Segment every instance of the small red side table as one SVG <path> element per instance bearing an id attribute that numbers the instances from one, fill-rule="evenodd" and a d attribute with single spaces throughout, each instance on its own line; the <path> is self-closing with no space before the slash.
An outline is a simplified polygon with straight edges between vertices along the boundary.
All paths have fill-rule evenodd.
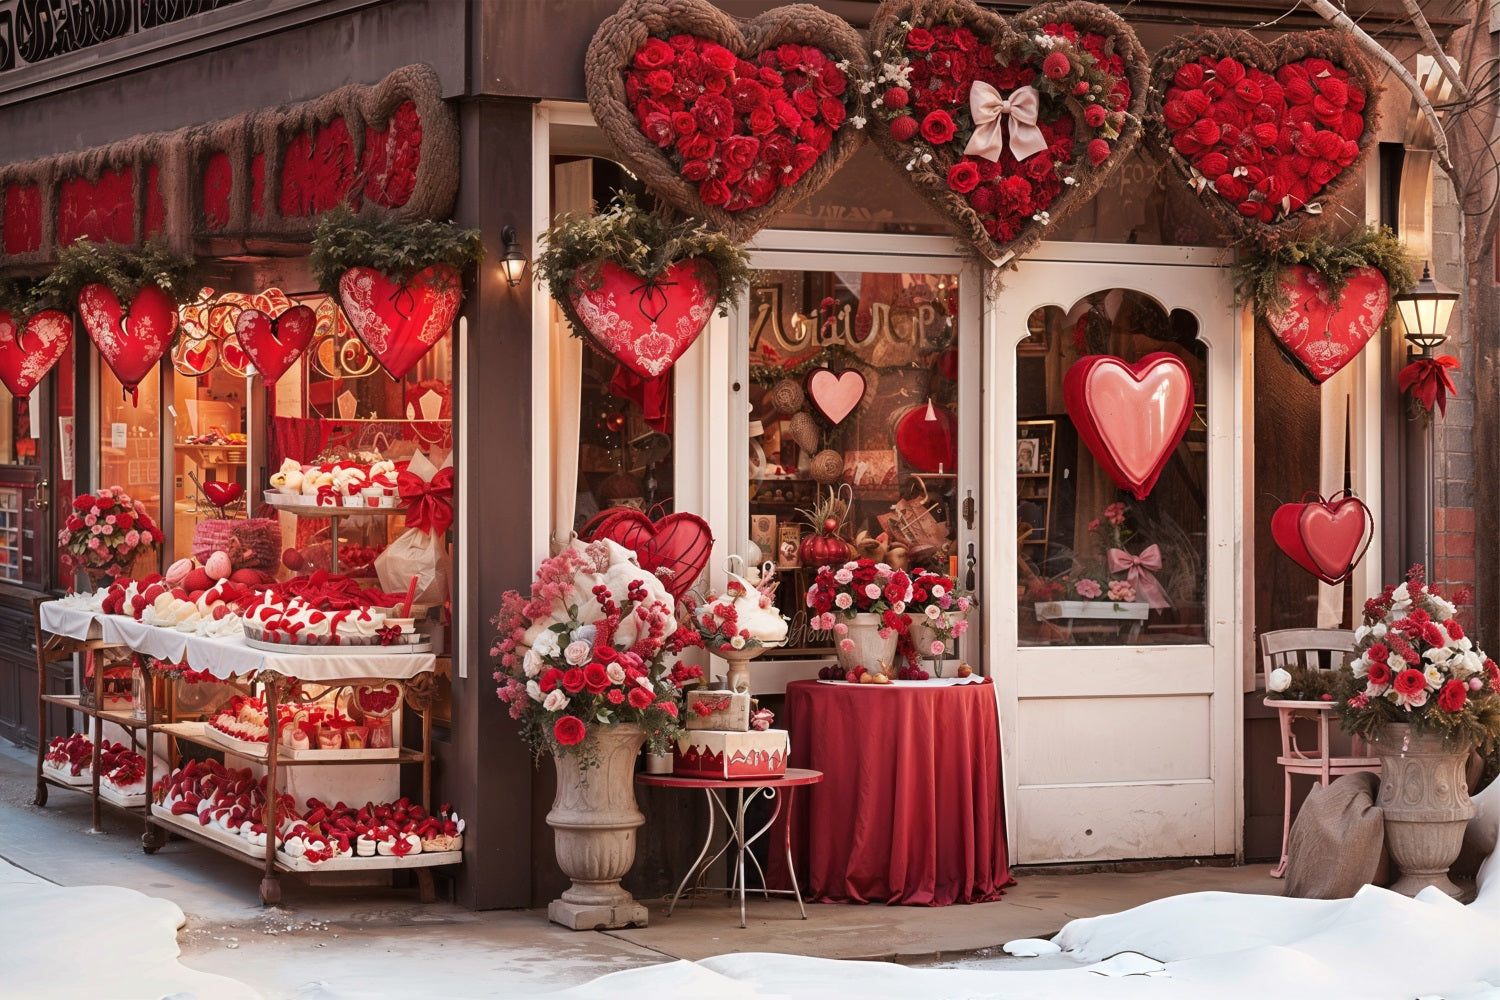
<path id="1" fill-rule="evenodd" d="M 703 790 L 710 804 L 708 832 L 699 855 L 673 894 L 668 911 L 668 917 L 685 891 L 739 893 L 740 927 L 746 928 L 746 879 L 745 860 L 748 855 L 760 878 L 763 895 L 780 894 L 791 895 L 797 900 L 802 919 L 807 916 L 794 871 L 790 839 L 792 798 L 795 788 L 823 781 L 823 773 L 817 770 L 788 768 L 784 776 L 731 779 L 726 780 L 640 773 L 635 776 L 639 784 L 656 787 Z M 781 813 L 784 797 L 788 821 L 784 826 L 784 849 L 792 889 L 768 889 L 765 873 L 749 846 L 769 831 Z M 734 884 L 728 887 L 713 887 L 697 884 L 687 889 L 695 874 L 701 882 L 709 868 L 732 847 L 737 850 Z M 744 826 L 747 808 L 758 796 L 774 802 L 773 815 L 762 827 L 747 836 Z M 712 857 L 707 857 L 713 843 L 716 812 L 723 816 L 731 836 Z M 714 795 L 729 790 L 736 791 L 735 807 L 732 812 L 723 795 Z"/>

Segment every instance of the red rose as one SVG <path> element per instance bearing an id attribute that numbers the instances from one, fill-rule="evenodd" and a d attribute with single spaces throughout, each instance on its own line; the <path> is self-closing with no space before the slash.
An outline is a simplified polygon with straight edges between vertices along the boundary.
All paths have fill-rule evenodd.
<path id="1" fill-rule="evenodd" d="M 558 718 L 554 725 L 554 737 L 561 746 L 571 746 L 579 744 L 585 739 L 587 732 L 584 723 L 576 717 L 569 715 L 565 715 Z"/>
<path id="2" fill-rule="evenodd" d="M 1087 146 L 1087 153 L 1091 163 L 1096 166 L 1102 164 L 1110 155 L 1111 149 L 1109 143 L 1103 139 L 1092 139 Z"/>
<path id="3" fill-rule="evenodd" d="M 1049 79 L 1058 80 L 1066 78 L 1072 70 L 1071 63 L 1066 55 L 1060 52 L 1053 52 L 1046 57 L 1043 62 L 1043 72 Z"/>
<path id="4" fill-rule="evenodd" d="M 1186 89 L 1194 89 L 1201 86 L 1205 78 L 1205 68 L 1197 63 L 1190 63 L 1179 68 L 1174 77 L 1175 86 Z"/>
<path id="5" fill-rule="evenodd" d="M 979 182 L 979 170 L 976 164 L 971 160 L 966 159 L 955 164 L 950 168 L 947 174 L 947 184 L 953 190 L 961 194 L 966 194 L 974 190 Z"/>
<path id="6" fill-rule="evenodd" d="M 677 718 L 679 714 L 678 706 L 675 702 L 667 698 L 664 698 L 656 703 L 657 706 L 673 718 Z"/>
<path id="7" fill-rule="evenodd" d="M 606 692 L 606 699 L 612 704 L 617 705 L 622 704 L 625 700 L 625 694 L 618 688 L 612 688 Z"/>
<path id="8" fill-rule="evenodd" d="M 693 112 L 703 135 L 715 140 L 726 138 L 734 132 L 734 110 L 729 101 L 717 95 L 705 94 L 698 99 Z"/>
<path id="9" fill-rule="evenodd" d="M 842 124 L 846 117 L 846 110 L 842 102 L 832 97 L 827 97 L 822 100 L 820 108 L 823 119 L 829 127 L 836 128 Z"/>
<path id="10" fill-rule="evenodd" d="M 1244 66 L 1232 58 L 1226 57 L 1218 61 L 1214 68 L 1215 79 L 1227 87 L 1233 87 L 1245 78 L 1246 71 Z"/>
<path id="11" fill-rule="evenodd" d="M 1207 146 L 1219 141 L 1221 134 L 1221 127 L 1214 121 L 1207 119 L 1201 119 L 1192 126 L 1191 131 L 1194 139 L 1202 145 Z"/>
<path id="12" fill-rule="evenodd" d="M 561 682 L 564 689 L 570 694 L 576 694 L 586 686 L 586 678 L 583 670 L 574 666 L 564 673 Z"/>
<path id="13" fill-rule="evenodd" d="M 783 128 L 790 130 L 796 129 L 802 123 L 802 115 L 792 103 L 784 99 L 778 99 L 773 104 L 773 108 L 778 124 Z"/>
<path id="14" fill-rule="evenodd" d="M 704 45 L 702 52 L 702 57 L 711 67 L 726 73 L 734 69 L 738 61 L 737 57 L 727 49 L 720 45 L 711 42 Z"/>
<path id="15" fill-rule="evenodd" d="M 604 664 L 595 661 L 588 664 L 583 668 L 585 683 L 591 693 L 599 693 L 605 690 L 611 683 Z"/>
<path id="16" fill-rule="evenodd" d="M 699 184 L 699 195 L 704 204 L 712 206 L 722 205 L 729 201 L 730 193 L 726 184 L 721 180 L 715 177 L 709 177 Z"/>
<path id="17" fill-rule="evenodd" d="M 564 677 L 564 672 L 556 667 L 548 667 L 540 676 L 538 681 L 540 689 L 545 693 L 549 693 L 557 687 Z"/>
<path id="18" fill-rule="evenodd" d="M 1331 182 L 1338 174 L 1338 167 L 1326 161 L 1319 161 L 1314 163 L 1308 175 L 1310 181 L 1320 187 Z"/>
<path id="19" fill-rule="evenodd" d="M 1218 152 L 1207 152 L 1196 162 L 1201 173 L 1208 177 L 1212 178 L 1229 171 L 1229 159 L 1223 154 Z"/>
<path id="20" fill-rule="evenodd" d="M 1163 111 L 1164 118 L 1169 127 L 1175 130 L 1185 128 L 1193 123 L 1197 117 L 1191 106 L 1184 100 L 1170 100 L 1165 105 Z"/>
<path id="21" fill-rule="evenodd" d="M 681 34 L 672 36 L 666 40 L 673 49 L 680 53 L 692 50 L 697 45 L 697 39 L 690 35 Z"/>
<path id="22" fill-rule="evenodd" d="M 774 113 L 769 107 L 759 107 L 750 112 L 747 119 L 751 133 L 757 136 L 766 136 L 776 128 L 776 121 Z"/>
<path id="23" fill-rule="evenodd" d="M 892 139 L 898 142 L 907 142 L 913 139 L 918 132 L 918 125 L 915 119 L 908 115 L 903 115 L 892 120 L 887 127 Z"/>
<path id="24" fill-rule="evenodd" d="M 956 127 L 952 119 L 946 111 L 937 110 L 929 113 L 923 120 L 921 124 L 921 133 L 924 139 L 935 145 L 945 144 L 952 139 L 956 131 Z"/>
<path id="25" fill-rule="evenodd" d="M 1240 81 L 1234 85 L 1233 92 L 1236 99 L 1249 106 L 1255 106 L 1263 100 L 1263 90 L 1259 83 L 1247 78 Z"/>
<path id="26" fill-rule="evenodd" d="M 934 38 L 931 32 L 921 27 L 913 27 L 908 33 L 904 44 L 907 49 L 917 52 L 927 52 L 933 47 Z"/>
<path id="27" fill-rule="evenodd" d="M 1173 133 L 1172 142 L 1173 149 L 1183 156 L 1191 158 L 1204 151 L 1204 146 L 1194 136 L 1191 128 Z"/>
<path id="28" fill-rule="evenodd" d="M 1400 694 L 1411 697 L 1425 690 L 1426 682 L 1425 675 L 1421 671 L 1411 668 L 1406 668 L 1396 674 L 1393 682 L 1395 690 Z"/>
<path id="29" fill-rule="evenodd" d="M 671 93 L 674 89 L 677 82 L 675 77 L 668 70 L 655 70 L 646 74 L 645 82 L 653 95 L 659 97 Z"/>
<path id="30" fill-rule="evenodd" d="M 1054 176 L 1054 163 L 1044 152 L 1028 157 L 1021 167 L 1026 176 L 1034 180 L 1042 180 Z"/>
<path id="31" fill-rule="evenodd" d="M 1269 148 L 1275 146 L 1279 137 L 1279 130 L 1273 122 L 1262 122 L 1251 126 L 1249 132 L 1254 142 L 1263 148 Z"/>
<path id="32" fill-rule="evenodd" d="M 1315 93 L 1310 83 L 1305 79 L 1293 79 L 1283 82 L 1284 91 L 1287 102 L 1292 105 L 1306 105 L 1313 101 Z"/>
<path id="33" fill-rule="evenodd" d="M 797 144 L 792 151 L 792 174 L 798 177 L 815 163 L 821 151 L 810 145 L 804 144 Z"/>
<path id="34" fill-rule="evenodd" d="M 726 165 L 742 171 L 747 170 L 754 164 L 761 148 L 761 142 L 753 137 L 743 136 L 731 136 L 723 141 L 719 149 L 720 155 Z"/>
<path id="35" fill-rule="evenodd" d="M 1383 686 L 1390 683 L 1392 675 L 1389 665 L 1383 661 L 1376 661 L 1369 664 L 1367 675 L 1369 682 L 1376 685 Z"/>
<path id="36" fill-rule="evenodd" d="M 1240 179 L 1227 173 L 1221 175 L 1214 180 L 1214 189 L 1221 197 L 1229 201 L 1237 202 L 1245 198 L 1249 189 Z"/>
<path id="37" fill-rule="evenodd" d="M 1375 643 L 1370 646 L 1366 653 L 1367 659 L 1373 662 L 1384 662 L 1388 661 L 1390 651 L 1388 646 L 1383 643 Z"/>
<path id="38" fill-rule="evenodd" d="M 1445 683 L 1438 693 L 1438 706 L 1443 712 L 1455 713 L 1462 710 L 1467 700 L 1467 688 L 1464 682 L 1456 679 L 1451 679 Z"/>
<path id="39" fill-rule="evenodd" d="M 671 63 L 675 57 L 673 48 L 665 41 L 655 38 L 650 38 L 635 55 L 633 59 L 633 64 L 637 69 L 648 70 L 658 69 Z"/>
<path id="40" fill-rule="evenodd" d="M 676 137 L 673 128 L 672 118 L 660 113 L 649 115 L 641 120 L 641 128 L 643 133 L 647 138 L 658 146 L 664 148 L 672 144 Z"/>
<path id="41" fill-rule="evenodd" d="M 627 697 L 631 708 L 642 709 L 649 707 L 655 700 L 653 692 L 637 685 L 630 689 Z"/>

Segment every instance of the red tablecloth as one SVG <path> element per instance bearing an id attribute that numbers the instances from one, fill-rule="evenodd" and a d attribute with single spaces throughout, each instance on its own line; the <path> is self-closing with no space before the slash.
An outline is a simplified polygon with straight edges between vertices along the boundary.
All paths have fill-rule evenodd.
<path id="1" fill-rule="evenodd" d="M 1011 883 L 1006 854 L 997 708 L 992 682 L 942 687 L 880 687 L 800 681 L 788 684 L 784 723 L 791 738 L 790 765 L 825 772 L 824 782 L 800 796 L 792 818 L 792 848 L 798 876 L 807 897 L 819 901 L 938 905 L 992 901 Z M 787 886 L 784 863 L 772 853 L 772 880 Z"/>

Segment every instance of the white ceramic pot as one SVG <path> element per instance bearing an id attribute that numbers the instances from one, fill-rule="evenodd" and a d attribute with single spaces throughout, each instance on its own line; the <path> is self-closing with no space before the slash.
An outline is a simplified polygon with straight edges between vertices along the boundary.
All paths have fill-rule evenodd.
<path id="1" fill-rule="evenodd" d="M 881 638 L 882 619 L 880 615 L 865 612 L 843 621 L 848 627 L 847 635 L 834 635 L 838 661 L 841 668 L 847 672 L 858 666 L 864 666 L 868 672 L 886 672 L 894 674 L 893 665 L 896 651 L 897 639 L 896 631 L 891 629 L 887 638 Z M 846 639 L 850 644 L 850 648 L 845 648 Z"/>

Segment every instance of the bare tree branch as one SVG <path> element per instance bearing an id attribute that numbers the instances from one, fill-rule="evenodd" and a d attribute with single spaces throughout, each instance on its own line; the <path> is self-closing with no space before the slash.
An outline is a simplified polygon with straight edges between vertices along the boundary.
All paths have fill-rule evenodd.
<path id="1" fill-rule="evenodd" d="M 1417 0 L 1403 0 L 1403 5 L 1413 20 L 1425 44 L 1431 52 L 1439 67 L 1451 84 L 1460 100 L 1466 103 L 1471 100 L 1471 95 L 1460 74 L 1435 36 L 1429 23 L 1422 12 Z"/>

